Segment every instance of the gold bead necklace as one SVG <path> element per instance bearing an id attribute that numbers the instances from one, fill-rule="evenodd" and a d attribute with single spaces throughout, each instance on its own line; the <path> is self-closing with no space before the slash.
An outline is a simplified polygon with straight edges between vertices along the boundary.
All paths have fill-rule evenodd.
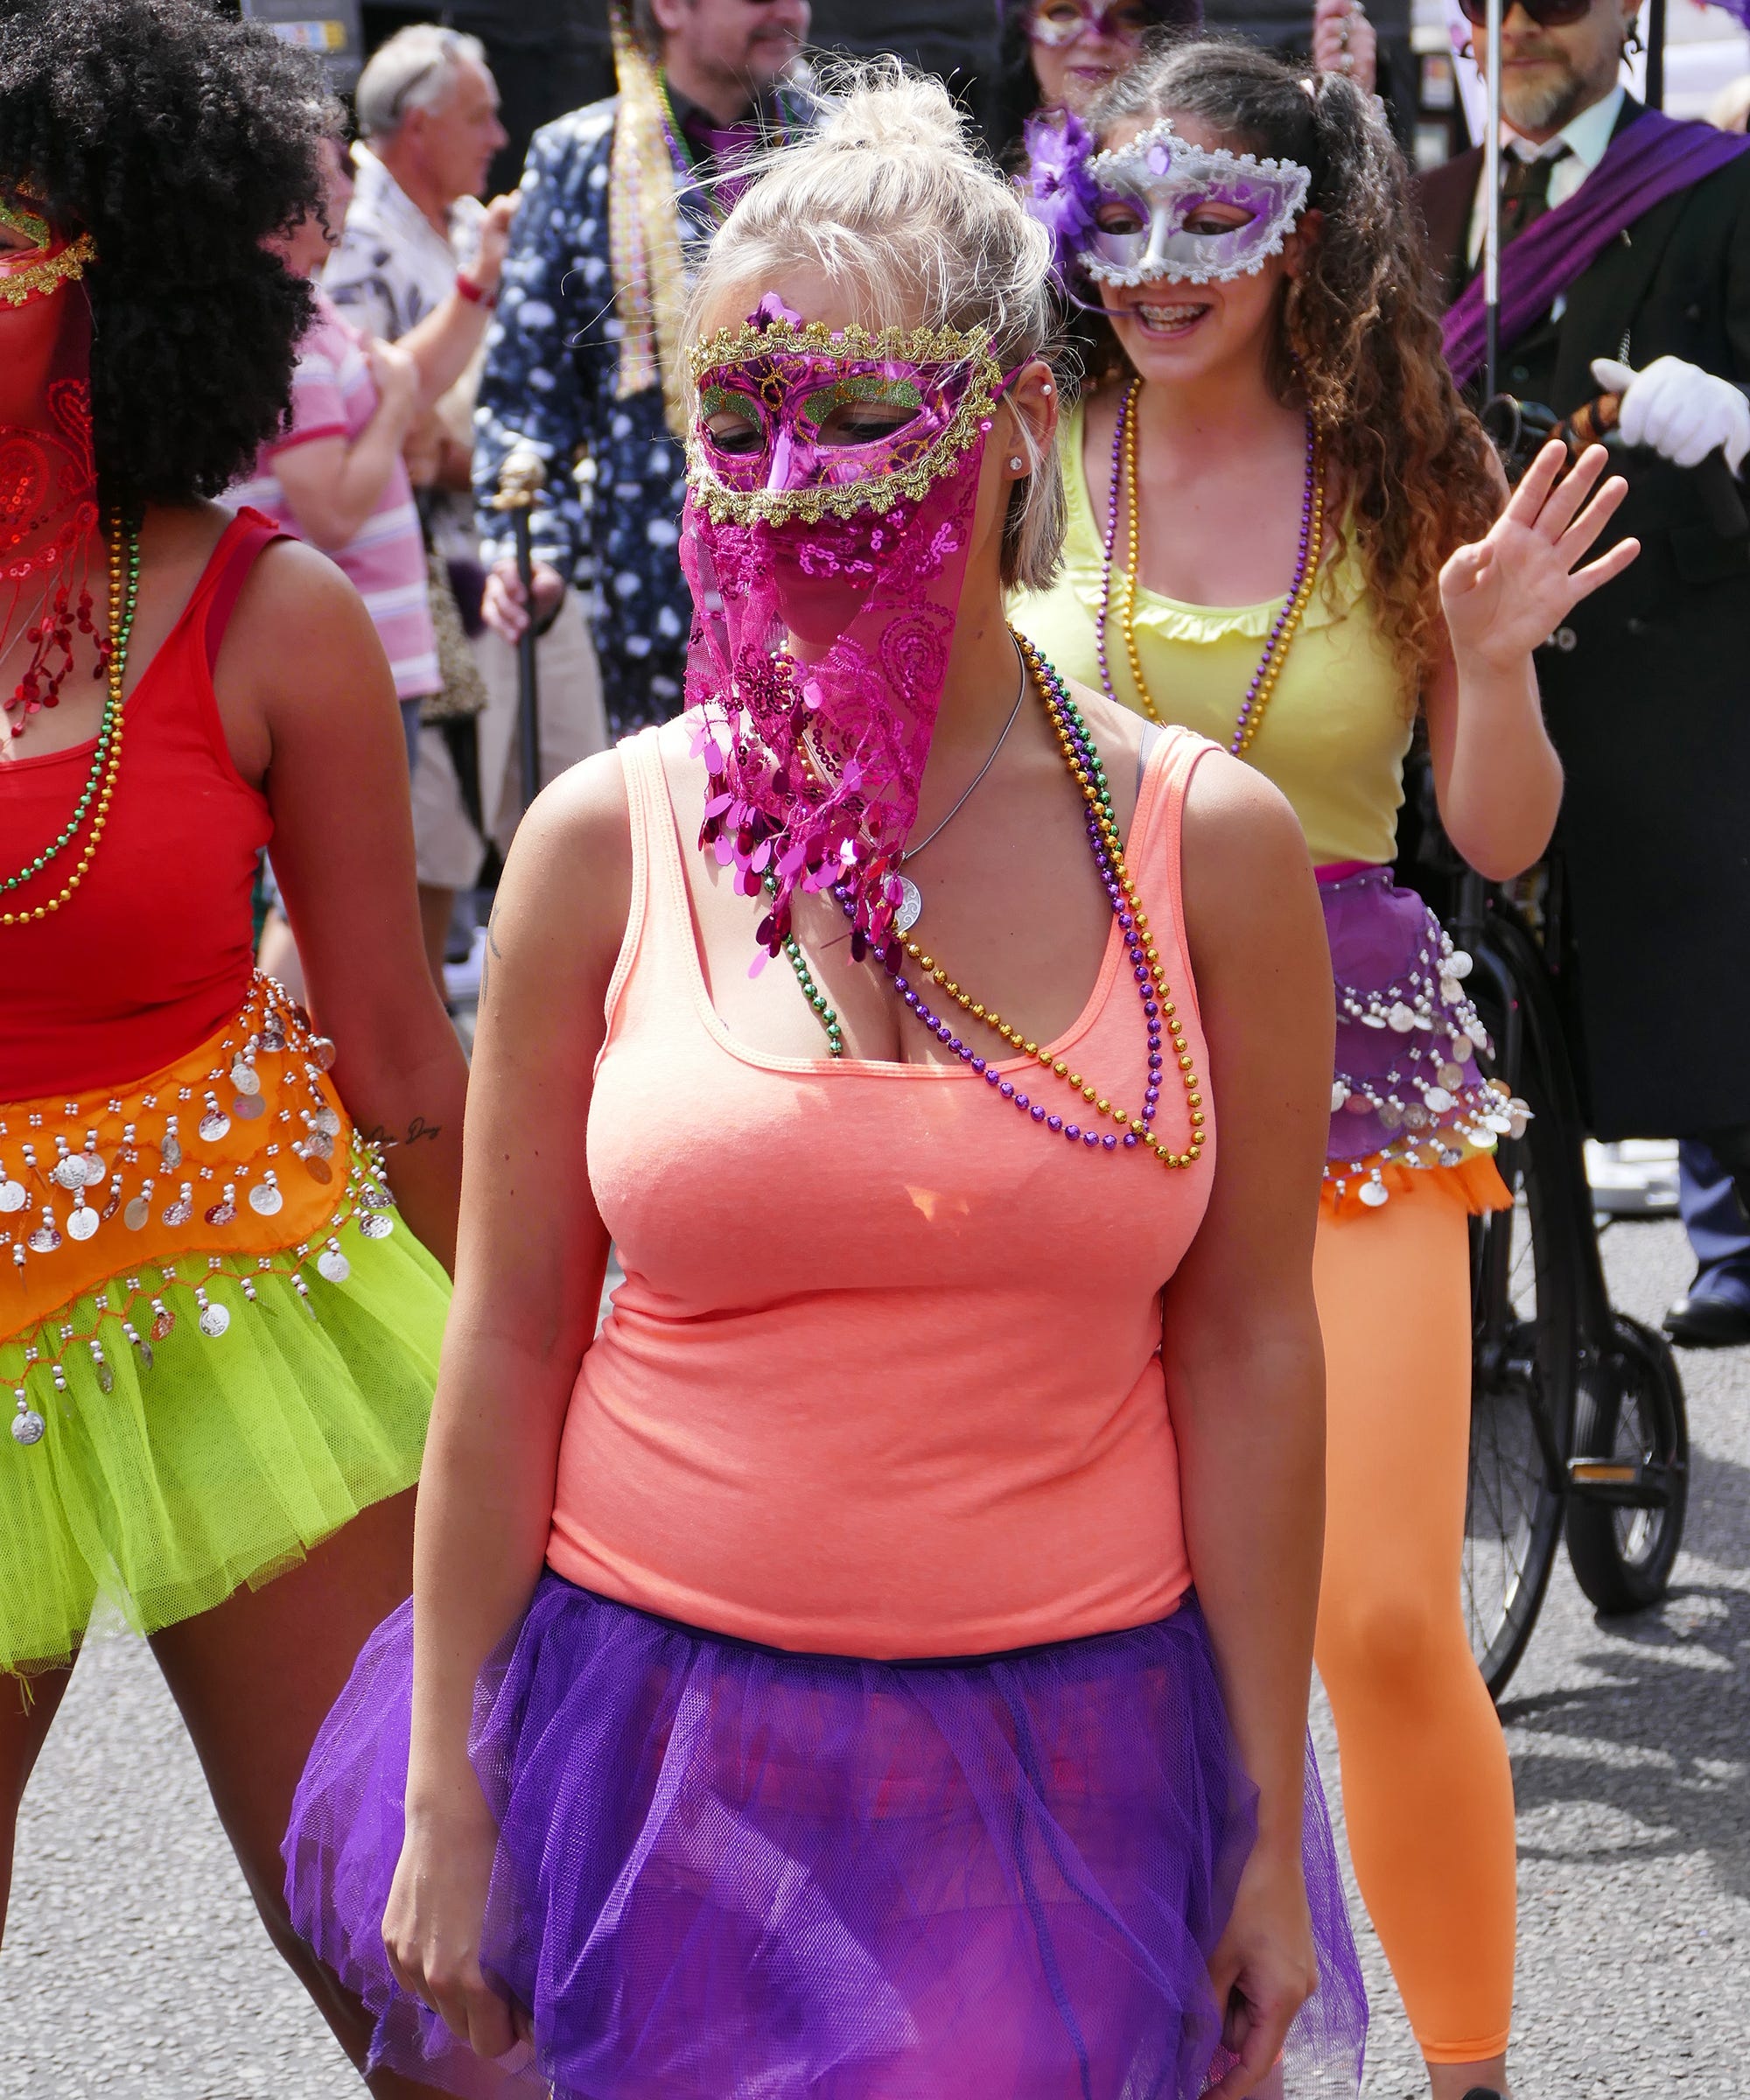
<path id="1" fill-rule="evenodd" d="M 1139 561 L 1138 404 L 1143 382 L 1139 376 L 1130 382 L 1122 398 L 1115 433 L 1100 606 L 1096 632 L 1102 681 L 1108 696 L 1118 704 L 1106 655 L 1117 521 L 1122 509 L 1127 513 L 1127 555 L 1120 621 L 1132 684 L 1146 717 L 1158 724 L 1165 721 L 1145 681 L 1136 634 L 1135 615 Z M 1246 693 L 1228 747 L 1232 755 L 1245 758 L 1260 726 L 1292 640 L 1316 586 L 1323 551 L 1326 460 L 1323 438 L 1310 416 L 1307 419 L 1306 478 L 1296 573 L 1287 598 L 1272 626 L 1264 653 Z"/>
<path id="2" fill-rule="evenodd" d="M 140 569 L 138 531 L 123 532 L 119 516 L 111 514 L 108 530 L 108 589 L 109 645 L 105 655 L 106 697 L 89 774 L 69 821 L 53 842 L 14 874 L 0 882 L 1 896 L 46 872 L 60 853 L 73 845 L 88 808 L 91 824 L 75 865 L 57 893 L 35 906 L 0 912 L 0 928 L 38 922 L 66 904 L 82 883 L 106 826 L 118 774 L 123 733 L 122 693 L 129 641 L 136 606 Z"/>

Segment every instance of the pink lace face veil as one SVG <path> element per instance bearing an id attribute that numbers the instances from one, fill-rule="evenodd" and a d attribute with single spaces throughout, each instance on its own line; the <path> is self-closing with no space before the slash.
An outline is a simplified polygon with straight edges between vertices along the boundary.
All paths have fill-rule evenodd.
<path id="1" fill-rule="evenodd" d="M 846 884 L 854 896 L 853 948 L 884 937 L 900 896 L 899 870 L 940 700 L 970 544 L 983 452 L 1004 378 L 984 332 L 937 329 L 869 331 L 807 322 L 769 293 L 741 330 L 718 332 L 692 353 L 698 404 L 689 437 L 689 489 L 680 551 L 696 606 L 686 690 L 709 779 L 701 840 L 748 896 L 768 888 L 773 905 L 759 932 L 766 954 L 780 952 L 795 891 Z"/>

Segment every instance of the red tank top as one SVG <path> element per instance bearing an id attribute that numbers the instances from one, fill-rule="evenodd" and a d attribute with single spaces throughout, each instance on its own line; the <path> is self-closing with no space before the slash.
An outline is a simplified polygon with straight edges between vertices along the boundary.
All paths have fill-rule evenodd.
<path id="1" fill-rule="evenodd" d="M 192 1050 L 242 1006 L 253 970 L 251 895 L 257 855 L 273 832 L 265 797 L 240 777 L 229 753 L 211 676 L 221 639 L 250 566 L 280 530 L 258 513 L 245 510 L 227 527 L 178 622 L 125 701 L 123 750 L 108 824 L 80 888 L 58 914 L 0 931 L 0 1102 L 120 1084 L 145 1076 Z M 52 843 L 69 817 L 90 766 L 94 743 L 0 764 L 0 834 L 9 873 Z M 10 895 L 15 904 L 32 905 L 64 881 L 58 864 Z"/>

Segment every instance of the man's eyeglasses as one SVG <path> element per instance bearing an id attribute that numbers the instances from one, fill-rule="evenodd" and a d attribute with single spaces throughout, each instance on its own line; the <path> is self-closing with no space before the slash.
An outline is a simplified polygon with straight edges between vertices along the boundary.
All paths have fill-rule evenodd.
<path id="1" fill-rule="evenodd" d="M 1050 47 L 1065 47 L 1097 34 L 1124 42 L 1139 42 L 1153 18 L 1144 0 L 1035 0 L 1026 24 L 1029 40 Z"/>
<path id="2" fill-rule="evenodd" d="M 1522 9 L 1532 22 L 1542 27 L 1568 26 L 1581 20 L 1591 11 L 1592 0 L 1506 0 L 1505 12 L 1510 14 L 1515 4 Z M 1488 0 L 1458 0 L 1464 17 L 1474 27 L 1484 27 L 1488 18 Z"/>

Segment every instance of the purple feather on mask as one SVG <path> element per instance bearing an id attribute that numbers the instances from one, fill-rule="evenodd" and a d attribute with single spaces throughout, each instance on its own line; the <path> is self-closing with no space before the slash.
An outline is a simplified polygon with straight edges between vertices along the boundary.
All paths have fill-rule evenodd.
<path id="1" fill-rule="evenodd" d="M 1078 252 L 1086 246 L 1094 226 L 1098 192 L 1088 169 L 1096 147 L 1091 135 L 1072 111 L 1041 111 L 1028 119 L 1023 134 L 1029 161 L 1024 184 L 1026 209 L 1054 237 L 1059 284 L 1067 284 Z"/>

